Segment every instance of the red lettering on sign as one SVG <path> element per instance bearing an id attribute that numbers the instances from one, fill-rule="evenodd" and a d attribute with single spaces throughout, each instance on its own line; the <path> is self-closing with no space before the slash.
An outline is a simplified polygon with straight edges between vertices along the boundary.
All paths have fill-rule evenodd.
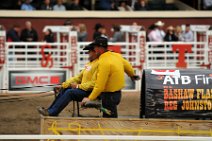
<path id="1" fill-rule="evenodd" d="M 43 67 L 49 67 L 49 68 L 53 67 L 53 59 L 51 55 L 51 53 L 48 53 L 43 50 L 47 48 L 51 49 L 52 47 L 48 45 L 44 45 L 46 46 L 42 46 L 41 49 L 41 56 L 42 54 L 41 65 Z"/>
<path id="2" fill-rule="evenodd" d="M 60 77 L 58 76 L 50 76 L 52 77 L 44 76 L 33 76 L 35 77 L 29 76 L 16 76 L 15 79 L 15 83 L 16 85 L 20 85 L 33 84 L 31 85 L 40 84 L 59 84 L 60 80 Z"/>
<path id="3" fill-rule="evenodd" d="M 16 76 L 15 79 L 15 84 L 18 85 L 22 85 L 26 83 L 25 77 L 23 76 Z"/>
<path id="4" fill-rule="evenodd" d="M 188 52 L 186 53 L 191 53 L 192 51 L 192 45 L 186 44 L 181 44 L 177 45 L 172 45 L 172 48 L 173 52 L 177 52 L 178 50 L 179 53 L 178 58 L 178 62 L 176 63 L 176 67 L 185 68 L 187 67 L 187 63 L 185 61 L 185 53 Z"/>
<path id="5" fill-rule="evenodd" d="M 50 83 L 53 84 L 59 84 L 60 82 L 60 77 L 58 76 L 52 76 L 50 79 Z"/>

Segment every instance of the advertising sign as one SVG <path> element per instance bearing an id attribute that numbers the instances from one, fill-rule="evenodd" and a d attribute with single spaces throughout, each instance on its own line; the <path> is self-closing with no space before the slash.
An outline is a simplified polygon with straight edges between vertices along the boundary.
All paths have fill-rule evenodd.
<path id="1" fill-rule="evenodd" d="M 212 118 L 212 70 L 194 69 L 186 69 L 184 70 L 144 70 L 143 75 L 142 85 L 141 100 L 141 110 L 140 117 L 144 116 L 150 118 Z"/>
<path id="2" fill-rule="evenodd" d="M 39 87 L 42 86 L 55 85 L 60 84 L 66 80 L 66 71 L 60 70 L 62 71 L 50 70 L 38 70 L 34 71 L 30 70 L 31 71 L 9 71 L 9 91 L 48 91 L 53 90 L 53 87 Z"/>
<path id="3" fill-rule="evenodd" d="M 5 40 L 6 35 L 5 31 L 0 31 L 0 70 L 5 62 L 5 42 L 6 38 Z"/>
<path id="4" fill-rule="evenodd" d="M 71 48 L 71 63 L 73 64 L 77 63 L 77 32 L 69 32 L 69 36 Z"/>

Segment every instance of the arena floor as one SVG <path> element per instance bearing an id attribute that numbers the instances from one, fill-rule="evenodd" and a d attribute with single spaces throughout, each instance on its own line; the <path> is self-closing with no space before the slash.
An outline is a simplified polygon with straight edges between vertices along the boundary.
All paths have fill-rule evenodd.
<path id="1" fill-rule="evenodd" d="M 0 134 L 40 134 L 40 116 L 37 111 L 35 107 L 40 106 L 48 107 L 54 99 L 54 95 L 46 95 L 38 96 L 38 95 L 36 96 L 21 98 L 3 99 L 0 96 Z M 139 116 L 139 109 L 140 93 L 138 92 L 123 92 L 122 96 L 122 100 L 119 106 L 119 118 L 138 118 Z M 84 117 L 99 116 L 99 111 L 95 109 L 81 109 L 80 114 Z M 72 113 L 72 104 L 71 102 L 64 110 L 60 115 L 60 116 L 67 117 L 71 117 Z"/>

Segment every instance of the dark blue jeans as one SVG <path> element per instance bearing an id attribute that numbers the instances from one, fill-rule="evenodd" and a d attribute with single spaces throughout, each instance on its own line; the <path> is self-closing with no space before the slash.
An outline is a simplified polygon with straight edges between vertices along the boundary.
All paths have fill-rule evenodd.
<path id="1" fill-rule="evenodd" d="M 116 118 L 118 117 L 117 106 L 120 103 L 121 99 L 121 91 L 116 91 L 118 92 L 105 92 L 101 93 L 102 105 L 103 108 L 107 108 L 106 109 L 111 111 L 111 115 L 109 115 L 105 113 L 103 113 L 103 117 L 108 118 Z"/>
<path id="2" fill-rule="evenodd" d="M 61 111 L 68 105 L 70 101 L 74 100 L 75 101 L 83 101 L 81 100 L 85 97 L 88 97 L 91 92 L 90 91 L 86 91 L 79 89 L 73 89 L 69 88 L 69 89 L 62 90 L 56 98 L 48 109 L 49 115 L 52 116 L 58 116 Z"/>

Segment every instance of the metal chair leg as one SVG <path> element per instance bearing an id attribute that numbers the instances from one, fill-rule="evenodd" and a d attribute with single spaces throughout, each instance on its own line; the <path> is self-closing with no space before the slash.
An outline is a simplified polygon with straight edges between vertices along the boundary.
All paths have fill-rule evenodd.
<path id="1" fill-rule="evenodd" d="M 80 116 L 79 107 L 79 102 L 77 101 L 76 100 L 77 104 L 77 116 L 79 117 Z"/>

